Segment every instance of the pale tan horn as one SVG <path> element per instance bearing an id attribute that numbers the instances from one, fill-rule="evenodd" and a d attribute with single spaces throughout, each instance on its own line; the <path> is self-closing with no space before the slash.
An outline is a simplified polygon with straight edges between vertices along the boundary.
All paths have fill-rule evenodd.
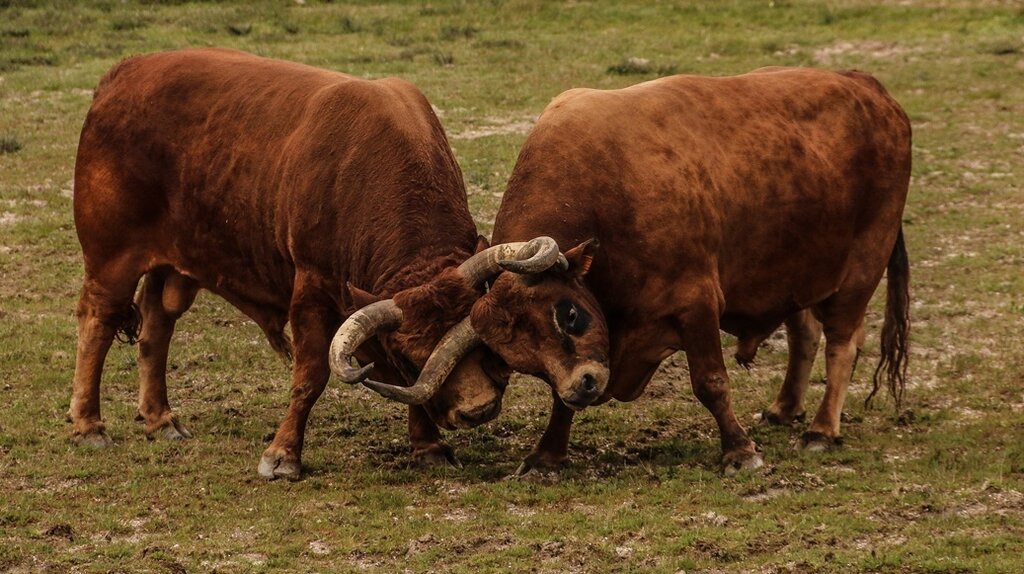
<path id="1" fill-rule="evenodd" d="M 476 333 L 467 317 L 448 331 L 432 352 L 414 385 L 410 387 L 391 385 L 369 380 L 363 381 L 364 385 L 385 397 L 410 405 L 420 405 L 429 400 L 438 390 L 459 361 L 470 351 L 481 342 L 480 336 Z"/>
<path id="2" fill-rule="evenodd" d="M 568 264 L 563 254 L 560 253 L 557 243 L 551 237 L 541 236 L 526 242 L 518 242 L 499 244 L 488 248 L 472 256 L 459 266 L 459 271 L 469 284 L 477 287 L 490 278 L 504 270 L 522 274 L 540 273 L 556 265 L 563 270 L 568 269 Z"/>
<path id="3" fill-rule="evenodd" d="M 381 330 L 394 330 L 402 323 L 403 313 L 391 298 L 370 304 L 356 311 L 348 317 L 336 333 L 330 346 L 329 359 L 331 371 L 344 382 L 350 384 L 366 382 L 369 372 L 374 367 L 373 362 L 361 368 L 352 365 L 353 356 L 360 345 Z"/>
<path id="4" fill-rule="evenodd" d="M 354 313 L 339 330 L 331 346 L 330 361 L 332 371 L 345 382 L 352 384 L 361 383 L 385 397 L 411 405 L 423 404 L 434 395 L 460 360 L 482 341 L 466 317 L 446 333 L 429 357 L 415 384 L 409 388 L 368 380 L 368 373 L 374 367 L 372 363 L 360 368 L 351 366 L 353 353 L 364 341 L 385 326 L 396 327 L 402 322 L 402 312 L 388 299 L 368 306 Z M 567 261 L 552 238 L 541 236 L 528 241 L 495 245 L 471 257 L 459 267 L 459 271 L 468 283 L 475 287 L 504 270 L 516 273 L 538 273 L 557 265 L 562 270 L 569 268 Z M 380 305 L 381 309 L 370 309 Z"/>

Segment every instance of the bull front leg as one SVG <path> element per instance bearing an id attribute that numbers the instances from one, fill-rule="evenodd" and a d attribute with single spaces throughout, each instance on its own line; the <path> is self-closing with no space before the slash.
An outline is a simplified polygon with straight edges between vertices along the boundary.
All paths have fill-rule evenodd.
<path id="1" fill-rule="evenodd" d="M 425 408 L 421 406 L 409 406 L 408 426 L 412 459 L 415 464 L 426 466 L 449 464 L 456 468 L 462 468 L 463 466 L 456 456 L 453 449 L 443 441 L 439 429 L 429 416 Z"/>
<path id="2" fill-rule="evenodd" d="M 408 411 L 408 428 L 411 456 L 413 464 L 423 466 L 443 465 L 449 464 L 456 468 L 463 468 L 461 463 L 457 458 L 453 449 L 444 441 L 438 426 L 431 417 L 426 406 L 410 405 Z M 374 362 L 376 379 L 390 385 L 400 386 L 404 384 L 399 371 L 390 364 L 383 353 L 376 352 L 367 356 L 363 364 Z"/>
<path id="3" fill-rule="evenodd" d="M 294 359 L 290 404 L 287 415 L 278 429 L 270 446 L 265 450 L 258 467 L 260 477 L 270 480 L 281 478 L 296 480 L 301 477 L 301 456 L 304 440 L 304 432 L 311 409 L 325 388 L 330 375 L 328 354 L 332 337 L 340 322 L 340 318 L 324 300 L 296 289 L 289 313 L 293 333 Z"/>
<path id="4" fill-rule="evenodd" d="M 563 466 L 568 458 L 567 451 L 571 427 L 575 412 L 564 404 L 556 392 L 552 391 L 553 402 L 551 415 L 546 429 L 538 443 L 517 470 L 515 474 L 519 476 L 526 474 L 532 470 L 545 471 L 557 470 Z"/>
<path id="5" fill-rule="evenodd" d="M 755 469 L 763 466 L 763 459 L 757 451 L 755 443 L 749 438 L 733 412 L 728 375 L 725 367 L 719 332 L 719 314 L 717 305 L 696 303 L 681 318 L 681 333 L 689 367 L 692 389 L 697 398 L 713 415 L 719 427 L 723 454 L 721 461 L 724 473 L 728 476 L 742 470 Z"/>

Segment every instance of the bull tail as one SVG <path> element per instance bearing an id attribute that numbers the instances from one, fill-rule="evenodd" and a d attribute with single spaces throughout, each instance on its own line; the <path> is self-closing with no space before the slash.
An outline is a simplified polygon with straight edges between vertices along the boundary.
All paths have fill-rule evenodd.
<path id="1" fill-rule="evenodd" d="M 907 362 L 908 358 L 909 312 L 910 299 L 909 294 L 909 262 L 901 227 L 887 266 L 887 295 L 884 322 L 881 335 L 881 357 L 873 377 L 873 388 L 865 401 L 865 407 L 869 407 L 872 399 L 880 388 L 880 376 L 884 371 L 890 393 L 894 398 L 897 414 L 901 410 L 906 381 Z"/>
<path id="2" fill-rule="evenodd" d="M 137 343 L 142 329 L 142 315 L 137 304 L 133 302 L 127 310 L 119 317 L 118 322 L 115 328 L 115 337 L 119 342 L 133 345 Z"/>

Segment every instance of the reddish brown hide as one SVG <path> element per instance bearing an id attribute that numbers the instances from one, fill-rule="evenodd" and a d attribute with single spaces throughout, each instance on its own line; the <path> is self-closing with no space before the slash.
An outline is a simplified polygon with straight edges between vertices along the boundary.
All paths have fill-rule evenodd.
<path id="1" fill-rule="evenodd" d="M 610 344 L 610 378 L 595 404 L 612 399 L 627 401 L 639 397 L 661 361 L 678 349 L 686 351 L 694 394 L 714 415 L 721 432 L 724 465 L 727 470 L 760 466 L 761 458 L 734 414 L 719 334 L 720 328 L 754 344 L 787 320 L 791 348 L 790 371 L 779 397 L 768 410 L 771 419 L 786 423 L 803 414 L 803 396 L 822 324 L 826 338 L 827 388 L 823 402 L 803 439 L 810 446 L 824 446 L 840 439 L 840 414 L 862 332 L 866 307 L 887 266 L 889 291 L 883 342 L 883 366 L 895 394 L 901 393 L 905 364 L 908 268 L 901 230 L 901 216 L 907 195 L 911 160 L 911 132 L 908 117 L 875 79 L 864 73 L 772 68 L 734 77 L 674 76 L 611 91 L 576 89 L 561 94 L 547 107 L 521 150 L 496 220 L 493 241 L 504 242 L 545 233 L 565 247 L 595 236 L 602 242 L 585 283 L 565 297 L 593 297 L 604 312 Z M 564 461 L 573 411 L 556 397 L 548 428 L 525 468 Z M 531 353 L 561 356 L 560 346 L 539 341 Z M 549 309 L 531 309 L 524 323 L 547 321 Z M 514 368 L 520 367 L 508 352 L 484 338 Z"/>
<path id="2" fill-rule="evenodd" d="M 290 322 L 294 340 L 294 367 L 290 408 L 259 466 L 263 477 L 299 477 L 304 431 L 309 412 L 329 380 L 328 345 L 347 313 L 373 299 L 357 290 L 355 302 L 346 281 L 382 297 L 402 292 L 396 301 L 406 317 L 400 328 L 363 347 L 361 359 L 376 360 L 379 378 L 398 386 L 411 382 L 444 332 L 466 316 L 480 293 L 456 275 L 454 267 L 472 255 L 478 242 L 461 176 L 441 126 L 425 97 L 412 84 L 392 78 L 373 81 L 228 50 L 207 49 L 178 51 L 131 58 L 118 64 L 102 78 L 82 130 L 75 172 L 74 215 L 85 263 L 85 278 L 78 310 L 78 349 L 70 416 L 76 443 L 109 445 L 100 414 L 99 390 L 103 361 L 117 330 L 135 336 L 141 314 L 139 411 L 147 434 L 178 438 L 190 436 L 168 405 L 165 378 L 168 345 L 177 319 L 188 309 L 200 287 L 216 292 L 254 320 L 278 352 L 293 353 L 283 327 Z M 410 436 L 415 456 L 453 458 L 433 421 L 448 427 L 477 424 L 497 414 L 503 381 L 496 382 L 482 369 L 480 350 L 458 366 L 442 390 L 427 405 L 410 407 Z M 145 280 L 133 310 L 133 297 L 142 276 Z"/>

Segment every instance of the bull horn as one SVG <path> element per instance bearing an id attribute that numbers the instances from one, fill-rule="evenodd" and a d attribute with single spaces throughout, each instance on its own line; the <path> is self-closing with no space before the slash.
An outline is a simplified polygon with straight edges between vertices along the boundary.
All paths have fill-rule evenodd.
<path id="1" fill-rule="evenodd" d="M 421 405 L 431 398 L 438 390 L 459 361 L 470 351 L 480 343 L 481 339 L 470 323 L 468 316 L 448 331 L 431 353 L 415 384 L 410 387 L 403 387 L 367 380 L 363 381 L 364 385 L 387 398 L 411 405 Z"/>
<path id="2" fill-rule="evenodd" d="M 488 279 L 504 270 L 522 274 L 529 274 L 542 272 L 556 265 L 563 270 L 568 268 L 567 259 L 560 253 L 557 243 L 551 237 L 541 236 L 526 242 L 518 242 L 499 244 L 486 249 L 472 256 L 459 266 L 459 272 L 473 287 L 478 287 Z"/>
<path id="3" fill-rule="evenodd" d="M 336 333 L 330 346 L 329 359 L 331 371 L 344 382 L 350 384 L 365 382 L 373 366 L 373 362 L 361 368 L 352 366 L 353 356 L 360 345 L 381 330 L 391 330 L 398 327 L 402 322 L 403 314 L 393 300 L 387 299 L 370 304 L 356 311 L 348 317 Z"/>

